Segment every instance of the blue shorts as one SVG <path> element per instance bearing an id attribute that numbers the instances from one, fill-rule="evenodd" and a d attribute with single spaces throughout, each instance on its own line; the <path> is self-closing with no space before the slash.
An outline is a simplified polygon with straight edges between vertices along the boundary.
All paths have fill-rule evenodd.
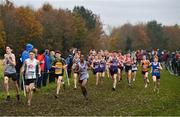
<path id="1" fill-rule="evenodd" d="M 156 77 L 160 76 L 160 73 L 152 73 L 152 76 L 156 76 Z"/>
<path id="2" fill-rule="evenodd" d="M 118 73 L 118 68 L 110 68 L 110 74 L 113 75 Z"/>
<path id="3" fill-rule="evenodd" d="M 24 80 L 25 84 L 26 85 L 30 85 L 31 83 L 35 83 L 36 79 L 26 79 Z"/>
<path id="4" fill-rule="evenodd" d="M 95 68 L 97 69 L 93 69 L 93 74 L 95 74 L 101 71 L 100 70 L 99 68 Z"/>
<path id="5" fill-rule="evenodd" d="M 100 68 L 99 72 L 101 72 L 101 73 L 106 71 L 106 68 L 104 67 L 100 67 L 99 70 Z"/>

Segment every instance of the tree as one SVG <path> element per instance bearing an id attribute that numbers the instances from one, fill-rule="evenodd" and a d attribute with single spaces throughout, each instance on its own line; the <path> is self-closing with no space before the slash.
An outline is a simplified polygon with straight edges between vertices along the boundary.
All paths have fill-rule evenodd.
<path id="1" fill-rule="evenodd" d="M 19 52 L 23 49 L 25 44 L 28 43 L 32 43 L 37 39 L 41 39 L 43 27 L 41 25 L 36 19 L 35 14 L 34 16 L 34 11 L 27 7 L 21 7 L 15 8 L 14 5 L 7 2 L 5 5 L 0 6 L 2 8 L 1 12 L 2 16 L 2 20 L 4 24 L 4 28 L 6 33 L 6 43 L 9 44 L 13 45 L 15 52 Z"/>
<path id="2" fill-rule="evenodd" d="M 132 44 L 133 42 L 132 47 L 134 49 L 150 49 L 150 45 L 149 42 L 150 44 L 150 39 L 147 34 L 145 28 L 145 26 L 144 25 L 140 23 L 141 24 L 137 24 L 133 26 L 133 38 L 132 36 L 133 41 Z"/>
<path id="3" fill-rule="evenodd" d="M 132 50 L 132 41 L 130 37 L 127 37 L 125 45 L 125 48 L 126 52 L 130 50 Z"/>
<path id="4" fill-rule="evenodd" d="M 82 49 L 86 48 L 86 44 L 84 43 L 86 43 L 87 35 L 88 32 L 87 31 L 86 25 L 84 20 L 79 14 L 75 13 L 73 13 L 74 19 L 74 25 L 73 26 L 75 30 L 75 35 L 73 43 L 74 48 L 75 47 L 84 50 Z"/>
<path id="5" fill-rule="evenodd" d="M 89 50 L 93 48 L 95 49 L 102 48 L 100 47 L 101 43 L 101 40 L 102 42 L 101 38 L 104 33 L 102 30 L 102 24 L 99 17 L 90 10 L 86 9 L 82 6 L 78 7 L 80 6 L 76 6 L 75 8 L 74 6 L 73 13 L 80 15 L 83 19 L 85 23 L 87 31 L 86 35 L 87 34 L 86 38 L 87 36 L 85 43 L 84 43 L 86 46 L 85 51 L 87 52 Z"/>
<path id="6" fill-rule="evenodd" d="M 3 30 L 3 34 L 2 33 L 0 34 L 5 36 L 4 37 L 6 38 L 4 42 L 2 41 L 1 40 L 3 46 L 4 43 L 5 45 L 5 43 L 14 45 L 13 43 L 15 39 L 14 40 L 14 35 L 13 35 L 15 32 L 13 17 L 14 17 L 15 8 L 12 2 L 11 2 L 7 0 L 2 4 L 0 4 L 0 11 L 1 31 Z M 12 43 L 9 43 L 10 42 Z"/>
<path id="7" fill-rule="evenodd" d="M 162 24 L 159 23 L 158 25 L 157 21 L 151 21 L 147 23 L 147 25 L 146 30 L 148 35 L 151 40 L 151 47 L 154 48 L 164 49 L 167 48 L 167 39 L 164 33 L 163 29 Z"/>
<path id="8" fill-rule="evenodd" d="M 37 21 L 34 13 L 31 9 L 22 7 L 18 8 L 17 8 L 15 12 L 14 20 L 16 32 L 15 36 L 16 38 L 16 43 L 20 43 L 24 44 L 30 42 L 34 43 L 32 42 L 37 39 L 41 39 L 43 28 L 39 21 Z"/>
<path id="9" fill-rule="evenodd" d="M 58 21 L 57 14 L 58 16 L 58 11 L 53 9 L 53 8 L 49 3 L 45 3 L 42 7 L 43 8 L 39 8 L 36 13 L 36 17 L 39 22 L 40 22 L 43 27 L 43 37 L 42 35 L 43 40 L 42 40 L 38 43 L 42 43 L 41 44 L 40 48 L 59 49 L 62 49 L 59 47 L 63 47 L 61 45 L 61 43 L 59 39 L 63 36 L 59 36 L 62 34 L 62 30 L 61 32 L 60 27 L 61 27 Z M 52 47 L 55 46 L 54 48 Z"/>
<path id="10" fill-rule="evenodd" d="M 168 50 L 172 50 L 172 51 L 180 49 L 180 29 L 178 25 L 174 25 L 176 26 L 166 26 L 164 27 L 164 31 L 168 39 L 168 43 L 167 41 L 168 44 L 167 47 Z"/>
<path id="11" fill-rule="evenodd" d="M 3 53 L 4 47 L 5 47 L 6 39 L 6 34 L 4 30 L 4 26 L 2 21 L 0 19 L 0 55 L 4 54 Z"/>
<path id="12" fill-rule="evenodd" d="M 75 6 L 73 10 L 74 13 L 76 13 L 80 14 L 83 19 L 85 20 L 87 28 L 90 30 L 95 28 L 96 26 L 96 17 L 98 17 L 94 14 L 93 13 L 93 12 L 87 9 L 86 9 L 82 6 Z"/>
<path id="13" fill-rule="evenodd" d="M 131 43 L 133 38 L 134 38 L 133 27 L 130 23 L 126 23 L 128 24 L 124 24 L 123 26 L 115 28 L 113 28 L 112 33 L 110 35 L 111 42 L 109 43 L 114 44 L 110 46 L 112 47 L 111 50 L 117 50 L 121 49 L 122 51 L 126 51 L 128 44 L 127 46 L 128 42 L 127 44 L 127 39 L 131 38 Z"/>
<path id="14" fill-rule="evenodd" d="M 72 47 L 75 33 L 74 26 L 74 18 L 72 14 L 69 10 L 58 9 L 54 9 L 50 4 L 46 3 L 36 12 L 36 16 L 38 20 L 39 21 L 40 21 L 44 28 L 43 33 L 43 37 L 42 48 L 47 48 L 51 49 L 60 50 L 66 53 L 68 49 Z"/>
<path id="15" fill-rule="evenodd" d="M 17 7 L 10 1 L 6 0 L 5 4 L 0 4 L 0 48 L 4 47 L 6 43 L 9 44 L 14 45 L 14 50 L 19 53 L 26 43 L 31 43 L 39 49 L 43 49 L 47 48 L 55 50 L 62 50 L 66 55 L 68 49 L 74 47 L 81 49 L 85 55 L 91 49 L 102 49 L 119 50 L 126 51 L 134 49 L 150 49 L 155 48 L 175 50 L 175 49 L 179 48 L 180 42 L 179 43 L 180 37 L 180 29 L 178 25 L 172 26 L 164 26 L 156 21 L 151 21 L 146 24 L 141 23 L 134 25 L 127 23 L 121 26 L 112 28 L 112 30 L 109 36 L 104 33 L 102 23 L 100 17 L 95 14 L 90 10 L 85 8 L 82 6 L 77 6 L 71 11 L 67 9 L 57 9 L 53 8 L 51 4 L 45 3 L 40 9 L 34 10 L 30 7 Z"/>

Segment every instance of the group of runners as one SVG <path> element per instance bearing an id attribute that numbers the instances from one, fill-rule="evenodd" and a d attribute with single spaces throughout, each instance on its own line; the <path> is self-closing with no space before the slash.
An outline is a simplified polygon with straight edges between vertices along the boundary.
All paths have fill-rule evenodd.
<path id="1" fill-rule="evenodd" d="M 129 87 L 132 87 L 132 82 L 136 81 L 136 75 L 138 70 L 141 70 L 144 83 L 144 87 L 147 88 L 149 81 L 149 73 L 151 73 L 154 85 L 153 91 L 159 92 L 160 80 L 160 70 L 162 70 L 161 64 L 158 60 L 157 52 L 154 53 L 153 57 L 154 58 L 150 60 L 146 54 L 142 54 L 142 58 L 138 58 L 138 52 L 128 52 L 124 54 L 120 51 L 116 51 L 110 52 L 106 50 L 102 50 L 98 51 L 94 50 L 90 50 L 89 54 L 86 56 L 82 55 L 80 50 L 76 49 L 72 49 L 72 55 L 66 59 L 62 58 L 62 54 L 59 50 L 55 51 L 50 51 L 46 48 L 44 52 L 40 52 L 30 44 L 26 44 L 26 50 L 22 54 L 20 59 L 22 63 L 22 65 L 19 73 L 16 72 L 18 71 L 16 68 L 17 61 L 14 54 L 13 55 L 13 50 L 11 46 L 6 46 L 6 53 L 4 56 L 4 86 L 7 97 L 6 101 L 10 101 L 9 86 L 9 78 L 12 78 L 16 87 L 17 96 L 17 100 L 20 100 L 20 94 L 19 96 L 20 90 L 17 74 L 21 74 L 20 76 L 22 79 L 22 84 L 24 91 L 25 96 L 26 94 L 27 100 L 27 104 L 31 105 L 33 94 L 34 91 L 42 86 L 46 86 L 47 80 L 48 78 L 50 83 L 56 81 L 56 91 L 53 96 L 57 99 L 59 97 L 59 93 L 61 89 L 61 85 L 65 86 L 65 80 L 64 76 L 66 77 L 69 85 L 69 78 L 72 77 L 73 79 L 73 85 L 74 89 L 77 89 L 77 82 L 79 82 L 80 87 L 82 91 L 83 96 L 88 100 L 87 92 L 87 88 L 86 88 L 90 72 L 92 71 L 96 80 L 95 85 L 98 85 L 104 81 L 107 77 L 112 79 L 112 91 L 115 91 L 117 86 L 117 82 L 121 82 L 121 80 L 126 79 Z M 126 73 L 125 77 L 122 75 L 125 70 L 125 74 Z"/>
<path id="2" fill-rule="evenodd" d="M 101 51 L 97 52 L 95 51 L 91 51 L 89 56 L 88 59 L 96 79 L 96 85 L 98 85 L 100 81 L 101 81 L 104 79 L 105 75 L 106 72 L 107 74 L 107 76 L 111 78 L 113 82 L 112 90 L 115 91 L 117 83 L 118 81 L 119 83 L 122 79 L 123 73 L 124 70 L 126 74 L 125 76 L 125 80 L 126 78 L 129 86 L 130 87 L 132 87 L 132 82 L 136 80 L 136 78 L 137 70 L 140 69 L 142 73 L 142 76 L 144 80 L 144 85 L 146 89 L 149 82 L 148 72 L 149 73 L 151 71 L 154 84 L 154 91 L 155 91 L 159 92 L 160 78 L 160 71 L 162 68 L 161 64 L 158 61 L 158 56 L 156 55 L 154 55 L 154 57 L 153 61 L 148 60 L 146 57 L 146 55 L 143 55 L 142 60 L 138 61 L 136 56 L 133 57 L 131 52 L 127 52 L 129 53 L 123 55 L 121 51 L 118 52 L 114 51 L 115 52 Z"/>

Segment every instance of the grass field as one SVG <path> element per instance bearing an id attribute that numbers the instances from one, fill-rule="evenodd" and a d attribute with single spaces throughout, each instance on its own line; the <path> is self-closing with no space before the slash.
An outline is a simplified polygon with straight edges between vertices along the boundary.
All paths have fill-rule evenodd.
<path id="1" fill-rule="evenodd" d="M 15 94 L 13 90 L 11 90 L 12 98 L 10 102 L 5 102 L 5 96 L 3 91 L 2 80 L 2 71 L 0 75 L 0 115 L 52 115 L 84 115 L 88 115 L 92 116 L 97 115 L 108 115 L 110 116 L 121 115 L 166 115 L 170 116 L 175 115 L 180 115 L 180 77 L 170 75 L 167 71 L 163 70 L 162 73 L 161 80 L 160 93 L 158 94 L 153 91 L 152 83 L 152 79 L 151 79 L 147 89 L 144 88 L 141 74 L 138 71 L 137 80 L 133 84 L 133 88 L 129 88 L 125 79 L 125 76 L 122 82 L 118 83 L 116 92 L 111 91 L 112 83 L 111 79 L 107 78 L 104 80 L 103 85 L 95 86 L 95 79 L 91 74 L 88 83 L 88 90 L 89 100 L 85 101 L 78 86 L 78 90 L 73 90 L 72 79 L 71 80 L 71 86 L 66 88 L 65 90 L 61 89 L 60 96 L 57 100 L 52 96 L 55 92 L 55 84 L 50 84 L 46 87 L 39 90 L 34 94 L 32 106 L 31 107 L 27 107 L 26 100 L 21 93 L 21 101 L 17 102 L 15 98 Z M 3 70 L 1 65 L 0 67 L 1 71 Z M 13 89 L 13 87 L 10 88 Z"/>

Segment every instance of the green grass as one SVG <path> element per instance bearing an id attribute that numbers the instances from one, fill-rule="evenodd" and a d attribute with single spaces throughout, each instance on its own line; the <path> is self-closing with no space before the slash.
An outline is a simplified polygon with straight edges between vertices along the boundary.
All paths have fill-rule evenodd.
<path id="1" fill-rule="evenodd" d="M 180 115 L 180 77 L 170 75 L 167 71 L 163 70 L 162 72 L 160 90 L 159 94 L 153 92 L 153 86 L 151 77 L 150 82 L 147 89 L 144 88 L 142 77 L 139 71 L 137 75 L 137 80 L 133 84 L 133 89 L 129 88 L 125 79 L 125 76 L 122 82 L 118 83 L 116 92 L 112 92 L 111 87 L 112 89 L 112 80 L 108 78 L 104 79 L 103 85 L 95 86 L 95 78 L 91 73 L 88 83 L 88 90 L 89 100 L 87 101 L 83 99 L 79 86 L 77 90 L 73 90 L 73 84 L 71 78 L 71 86 L 66 88 L 65 90 L 61 89 L 60 96 L 58 99 L 54 99 L 53 95 L 55 92 L 55 84 L 50 84 L 46 87 L 39 90 L 34 94 L 32 106 L 28 108 L 26 101 L 21 92 L 21 101 L 17 102 L 15 98 L 15 94 L 13 90 L 11 90 L 12 98 L 11 102 L 5 102 L 5 96 L 1 85 L 0 94 L 0 115 L 60 115 L 87 115 L 91 116 L 96 115 L 110 115 L 108 116 L 117 115 L 162 115 L 166 115 L 170 116 L 175 115 Z M 2 86 L 2 80 L 0 80 L 1 84 Z"/>
<path id="2" fill-rule="evenodd" d="M 3 62 L 4 61 L 0 60 L 0 80 L 2 80 L 3 72 L 2 73 L 3 69 Z"/>

